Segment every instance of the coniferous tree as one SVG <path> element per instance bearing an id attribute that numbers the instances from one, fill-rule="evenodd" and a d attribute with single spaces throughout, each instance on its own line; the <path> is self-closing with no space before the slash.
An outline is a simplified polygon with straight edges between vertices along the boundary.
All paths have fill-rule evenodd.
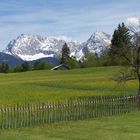
<path id="1" fill-rule="evenodd" d="M 131 56 L 131 60 L 133 59 L 131 55 L 132 48 L 131 47 L 131 36 L 129 30 L 125 25 L 124 23 L 120 24 L 119 24 L 117 29 L 114 32 L 113 37 L 112 35 L 111 45 L 110 52 L 111 56 L 115 57 L 114 56 L 114 55 L 118 57 L 122 57 L 121 58 L 126 60 L 127 56 L 128 57 L 130 58 Z"/>
<path id="2" fill-rule="evenodd" d="M 62 64 L 68 64 L 69 60 L 70 50 L 66 43 L 65 43 L 62 49 L 61 63 Z"/>

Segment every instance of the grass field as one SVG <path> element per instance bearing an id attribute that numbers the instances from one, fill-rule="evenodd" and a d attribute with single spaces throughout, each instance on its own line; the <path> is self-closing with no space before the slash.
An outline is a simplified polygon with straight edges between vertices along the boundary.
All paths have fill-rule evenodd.
<path id="1" fill-rule="evenodd" d="M 129 94 L 135 94 L 137 89 L 137 82 L 135 81 L 129 81 L 125 87 L 123 87 L 112 80 L 111 80 L 114 75 L 118 72 L 120 68 L 118 67 L 98 67 L 100 68 L 95 68 L 79 69 L 67 71 L 46 71 L 48 70 L 40 71 L 33 71 L 22 73 L 0 74 L 0 104 L 4 104 L 25 103 L 42 101 L 51 100 L 63 100 L 71 97 L 82 96 L 103 95 L 108 95 Z"/>
<path id="2" fill-rule="evenodd" d="M 79 69 L 67 71 L 34 71 L 22 73 L 2 74 L 0 76 L 0 105 L 6 104 L 27 103 L 34 103 L 39 101 L 56 100 L 64 100 L 69 98 L 73 98 L 79 96 L 107 95 L 133 94 L 136 94 L 137 88 L 137 80 L 132 80 L 127 83 L 125 87 L 116 83 L 112 79 L 118 71 L 119 71 L 120 67 L 101 67 L 97 68 Z M 0 130 L 0 140 L 132 140 L 130 139 L 139 140 L 140 138 L 140 122 L 139 115 L 140 117 L 140 112 L 133 113 L 117 116 L 100 118 L 96 119 L 82 121 L 52 124 L 48 125 L 40 126 L 34 128 L 30 128 L 7 130 Z"/>
<path id="3" fill-rule="evenodd" d="M 90 120 L 84 121 L 71 122 L 55 124 L 45 125 L 40 127 L 11 130 L 2 130 L 0 133 L 0 140 L 133 140 L 140 140 L 140 120 L 139 115 L 140 117 L 140 112 L 134 112 L 136 113 L 131 113 L 118 116 L 108 117 Z"/>

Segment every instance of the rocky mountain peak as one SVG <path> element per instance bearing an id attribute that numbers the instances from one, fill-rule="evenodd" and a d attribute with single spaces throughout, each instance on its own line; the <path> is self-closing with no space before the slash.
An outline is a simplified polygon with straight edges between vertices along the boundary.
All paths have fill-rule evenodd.
<path id="1" fill-rule="evenodd" d="M 64 36 L 60 37 L 43 37 L 36 35 L 28 35 L 22 34 L 18 37 L 10 42 L 7 47 L 3 52 L 20 58 L 23 60 L 29 61 L 36 60 L 41 58 L 54 57 L 60 57 L 62 48 L 65 42 L 66 42 L 68 46 L 70 49 L 71 55 L 75 56 L 77 59 L 78 60 L 82 59 L 87 51 L 88 50 L 91 52 L 99 54 L 105 49 L 107 48 L 110 43 L 111 38 L 110 37 L 109 35 L 103 32 L 95 32 L 86 42 L 82 43 L 75 41 Z"/>

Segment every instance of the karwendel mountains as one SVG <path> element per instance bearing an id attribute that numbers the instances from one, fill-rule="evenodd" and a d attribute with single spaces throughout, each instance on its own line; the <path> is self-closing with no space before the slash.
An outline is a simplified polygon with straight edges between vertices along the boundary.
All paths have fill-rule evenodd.
<path id="1" fill-rule="evenodd" d="M 61 56 L 61 51 L 64 44 L 66 42 L 70 50 L 70 55 L 76 57 L 77 60 L 81 60 L 87 52 L 91 52 L 95 53 L 99 55 L 105 50 L 109 47 L 111 40 L 111 36 L 103 32 L 94 32 L 96 33 L 92 34 L 90 38 L 86 41 L 82 43 L 81 43 L 77 41 L 73 41 L 73 40 L 63 36 L 64 37 L 43 37 L 35 35 L 27 35 L 23 34 L 18 37 L 10 42 L 4 51 L 0 53 L 0 63 L 4 62 L 8 63 L 12 67 L 17 65 L 23 62 L 24 61 L 30 61 L 28 62 L 40 60 L 45 60 L 52 64 L 57 65 Z"/>

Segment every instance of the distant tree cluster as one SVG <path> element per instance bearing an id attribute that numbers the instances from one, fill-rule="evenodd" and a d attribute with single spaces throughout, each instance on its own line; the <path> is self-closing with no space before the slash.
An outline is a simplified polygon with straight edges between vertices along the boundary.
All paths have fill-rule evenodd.
<path id="1" fill-rule="evenodd" d="M 32 65 L 30 64 L 29 66 L 28 62 L 25 61 L 25 62 L 20 65 L 18 65 L 14 68 L 9 67 L 8 64 L 3 62 L 4 63 L 0 64 L 0 73 L 5 73 L 20 72 L 24 72 L 34 70 L 40 70 L 51 69 L 53 66 L 47 62 L 45 61 L 35 61 Z"/>
<path id="2" fill-rule="evenodd" d="M 38 70 L 51 69 L 53 66 L 47 62 L 45 61 L 36 61 L 32 66 L 32 70 Z"/>
<path id="3" fill-rule="evenodd" d="M 19 65 L 14 68 L 14 72 L 25 72 L 30 70 L 30 66 L 29 66 L 28 62 L 25 61 L 23 64 Z"/>

